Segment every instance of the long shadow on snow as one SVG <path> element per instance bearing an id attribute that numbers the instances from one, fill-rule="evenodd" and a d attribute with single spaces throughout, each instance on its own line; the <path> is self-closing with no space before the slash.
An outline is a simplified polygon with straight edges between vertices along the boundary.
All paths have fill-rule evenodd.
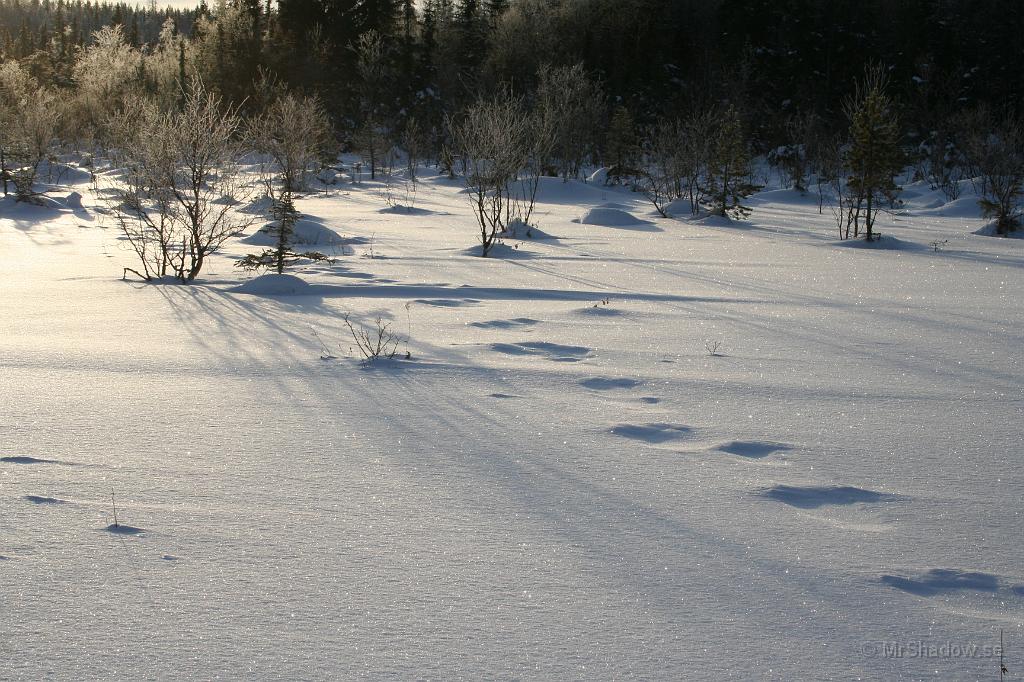
<path id="1" fill-rule="evenodd" d="M 471 495 L 501 496 L 524 528 L 535 534 L 555 536 L 582 558 L 580 577 L 595 576 L 615 590 L 645 594 L 645 607 L 657 612 L 667 625 L 696 614 L 700 599 L 680 599 L 689 592 L 687 576 L 660 568 L 677 560 L 674 555 L 699 556 L 705 569 L 717 575 L 717 598 L 738 599 L 748 588 L 778 590 L 780 585 L 773 577 L 797 570 L 794 566 L 764 555 L 751 562 L 749 547 L 727 540 L 713 530 L 705 530 L 650 505 L 642 494 L 636 498 L 576 475 L 569 467 L 576 467 L 571 457 L 561 459 L 553 453 L 535 451 L 528 439 L 512 435 L 512 442 L 502 442 L 509 434 L 506 421 L 498 414 L 485 410 L 484 405 L 438 389 L 438 383 L 449 386 L 460 373 L 471 372 L 480 387 L 508 382 L 507 372 L 474 367 L 445 367 L 428 372 L 390 374 L 404 402 L 432 405 L 428 418 L 450 447 L 395 447 L 388 449 L 394 458 L 408 465 L 406 470 L 425 476 L 431 468 L 456 470 Z M 395 410 L 392 391 L 384 389 L 366 392 L 365 400 L 382 413 Z M 773 611 L 744 614 L 751 624 L 767 625 Z M 814 583 L 810 574 L 800 590 Z M 782 615 L 773 625 L 784 626 Z M 744 555 L 745 562 L 730 559 Z"/>
<path id="2" fill-rule="evenodd" d="M 454 288 L 431 285 L 377 285 L 371 284 L 335 285 L 314 284 L 310 286 L 310 294 L 322 298 L 385 298 L 408 299 L 448 299 L 456 290 L 460 296 L 480 300 L 526 300 L 581 301 L 592 302 L 612 295 L 616 300 L 679 302 L 694 303 L 759 303 L 763 301 L 747 300 L 733 297 L 689 296 L 662 294 L 621 292 L 605 290 L 589 291 L 528 288 L 465 286 Z"/>
<path id="3" fill-rule="evenodd" d="M 933 596 L 937 594 L 965 590 L 972 590 L 994 592 L 999 589 L 999 578 L 991 574 L 979 572 L 971 572 L 954 569 L 933 569 L 922 575 L 914 578 L 891 575 L 883 575 L 880 581 L 894 588 L 920 596 Z"/>

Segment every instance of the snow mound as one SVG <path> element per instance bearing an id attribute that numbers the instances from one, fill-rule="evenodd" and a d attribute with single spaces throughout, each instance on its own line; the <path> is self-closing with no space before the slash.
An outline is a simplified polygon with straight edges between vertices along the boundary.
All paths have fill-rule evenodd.
<path id="1" fill-rule="evenodd" d="M 632 227 L 649 224 L 648 221 L 642 220 L 634 216 L 621 208 L 617 208 L 598 206 L 587 211 L 577 222 L 581 224 L 592 225 L 607 227 Z"/>
<path id="2" fill-rule="evenodd" d="M 981 228 L 972 233 L 976 235 L 1002 238 L 1017 239 L 1024 239 L 1024 229 L 1020 229 L 1005 235 L 998 234 L 996 222 L 992 221 Z"/>
<path id="3" fill-rule="evenodd" d="M 306 295 L 310 293 L 310 285 L 299 277 L 293 275 L 272 273 L 259 276 L 232 289 L 232 292 L 252 295 L 271 296 Z"/>
<path id="4" fill-rule="evenodd" d="M 260 215 L 270 215 L 270 210 L 274 203 L 273 199 L 266 195 L 260 197 L 251 201 L 244 207 L 239 209 L 240 212 L 244 213 Z"/>
<path id="5" fill-rule="evenodd" d="M 316 221 L 305 219 L 300 219 L 295 223 L 292 244 L 303 245 L 331 246 L 342 244 L 344 240 L 337 232 Z M 249 245 L 270 247 L 277 245 L 277 238 L 270 233 L 273 225 L 269 223 L 255 233 L 241 239 L 241 242 Z"/>
<path id="6" fill-rule="evenodd" d="M 541 240 L 545 239 L 550 240 L 557 238 L 545 232 L 534 226 L 525 223 L 519 220 L 513 220 L 508 226 L 505 232 L 502 236 L 515 239 L 532 239 Z"/>
<path id="7" fill-rule="evenodd" d="M 44 162 L 40 164 L 37 177 L 42 181 L 48 181 L 57 182 L 64 186 L 86 184 L 91 182 L 92 177 L 90 172 L 77 166 L 66 163 L 52 163 Z"/>
<path id="8" fill-rule="evenodd" d="M 942 198 L 937 198 L 920 206 L 909 205 L 911 215 L 969 218 L 979 218 L 980 212 L 977 197 L 972 195 L 962 196 L 955 200 L 947 202 Z"/>
<path id="9" fill-rule="evenodd" d="M 869 242 L 862 238 L 857 238 L 833 242 L 837 246 L 852 249 L 883 250 L 896 251 L 928 251 L 933 249 L 923 244 L 907 241 L 886 235 L 880 236 Z"/>
<path id="10" fill-rule="evenodd" d="M 686 216 L 688 217 L 694 215 L 689 200 L 680 198 L 668 203 L 664 208 L 665 212 L 671 217 L 676 218 Z"/>

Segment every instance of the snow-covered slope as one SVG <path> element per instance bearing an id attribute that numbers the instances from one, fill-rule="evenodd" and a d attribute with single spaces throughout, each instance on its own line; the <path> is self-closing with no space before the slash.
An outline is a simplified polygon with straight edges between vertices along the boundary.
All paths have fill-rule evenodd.
<path id="1" fill-rule="evenodd" d="M 547 240 L 508 240 L 503 259 L 466 255 L 476 233 L 466 198 L 448 180 L 425 178 L 414 211 L 389 213 L 371 182 L 301 200 L 298 209 L 357 246 L 336 265 L 293 270 L 309 287 L 287 298 L 235 290 L 248 279 L 227 257 L 216 257 L 193 287 L 119 281 L 130 255 L 90 195 L 41 208 L 0 203 L 0 387 L 0 678 L 327 678 L 996 679 L 998 662 L 990 650 L 1004 628 L 1010 671 L 1024 668 L 1024 550 L 1021 542 L 1022 242 L 974 235 L 983 223 L 956 210 L 945 216 L 921 187 L 900 216 L 880 218 L 882 233 L 907 248 L 844 248 L 814 198 L 778 190 L 755 196 L 747 223 L 668 220 L 625 190 L 545 180 L 536 215 Z M 413 359 L 363 365 L 342 316 L 366 326 L 389 321 Z M 589 209 L 608 205 L 644 221 L 642 231 L 574 222 Z M 892 645 L 978 647 L 973 655 L 893 656 Z M 113 495 L 120 523 L 140 532 L 111 533 Z"/>

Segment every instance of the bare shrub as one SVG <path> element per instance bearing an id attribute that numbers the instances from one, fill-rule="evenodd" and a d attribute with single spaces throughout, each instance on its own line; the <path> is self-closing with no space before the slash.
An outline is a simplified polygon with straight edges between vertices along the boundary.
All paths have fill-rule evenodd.
<path id="1" fill-rule="evenodd" d="M 234 209 L 249 194 L 235 163 L 242 151 L 237 136 L 241 122 L 233 109 L 224 107 L 218 95 L 208 92 L 199 80 L 193 80 L 185 94 L 184 108 L 179 112 L 160 113 L 152 104 L 138 103 L 135 110 L 120 118 L 126 142 L 124 152 L 126 167 L 124 173 L 114 181 L 115 193 L 111 208 L 123 233 L 139 259 L 142 270 L 125 269 L 146 280 L 170 274 L 183 282 L 192 282 L 200 272 L 207 258 L 222 246 L 226 240 L 252 224 L 254 218 L 240 213 Z"/>
<path id="2" fill-rule="evenodd" d="M 267 154 L 273 159 L 281 181 L 280 198 L 306 189 L 308 177 L 323 169 L 324 161 L 332 155 L 333 143 L 329 119 L 319 100 L 315 97 L 300 97 L 288 93 L 277 97 L 270 103 L 263 114 L 251 120 L 248 125 L 248 134 L 257 151 Z"/>
<path id="3" fill-rule="evenodd" d="M 466 166 L 465 180 L 479 229 L 483 256 L 487 256 L 500 234 L 506 230 L 508 217 L 507 204 L 510 200 L 510 186 L 518 177 L 528 155 L 526 140 L 530 129 L 528 118 L 519 99 L 503 94 L 491 99 L 481 99 L 467 109 L 460 121 L 449 121 L 457 147 L 461 152 Z"/>
<path id="4" fill-rule="evenodd" d="M 976 117 L 986 124 L 975 129 L 968 139 L 968 155 L 977 174 L 975 182 L 983 215 L 995 221 L 997 233 L 1004 236 L 1020 228 L 1022 211 L 1021 200 L 1024 195 L 1024 124 L 1021 119 L 1009 112 L 997 118 L 988 112 L 982 112 Z"/>
<path id="5" fill-rule="evenodd" d="M 345 314 L 343 319 L 351 334 L 358 350 L 366 362 L 371 362 L 379 358 L 393 359 L 397 352 L 398 345 L 402 340 L 400 336 L 392 330 L 390 322 L 385 322 L 381 316 L 375 317 L 375 324 L 374 328 L 357 327 L 351 320 L 349 314 Z"/>

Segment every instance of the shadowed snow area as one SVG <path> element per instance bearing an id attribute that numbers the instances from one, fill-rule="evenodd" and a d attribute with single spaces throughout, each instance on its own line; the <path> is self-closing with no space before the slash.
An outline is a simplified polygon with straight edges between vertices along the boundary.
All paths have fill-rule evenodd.
<path id="1" fill-rule="evenodd" d="M 103 530 L 115 535 L 132 536 L 144 533 L 144 529 L 122 524 L 110 524 Z"/>
<path id="2" fill-rule="evenodd" d="M 877 218 L 883 241 L 869 247 L 839 246 L 833 216 L 810 195 L 772 186 L 749 200 L 753 211 L 741 224 L 717 218 L 659 217 L 642 195 L 622 188 L 543 177 L 534 217 L 546 238 L 509 239 L 491 258 L 479 258 L 478 228 L 462 185 L 421 167 L 413 212 L 388 212 L 380 183 L 339 180 L 295 201 L 306 226 L 345 242 L 325 250 L 337 263 L 300 264 L 280 277 L 253 277 L 233 264 L 261 247 L 234 237 L 191 285 L 149 285 L 121 272 L 138 264 L 103 201 L 85 184 L 54 188 L 44 207 L 0 201 L 0 558 L 0 658 L 0 679 L 389 679 L 912 680 L 993 679 L 995 660 L 865 656 L 864 641 L 992 642 L 1004 628 L 1011 674 L 1018 674 L 1024 649 L 1024 546 L 1021 542 L 1021 425 L 1024 414 L 1024 242 L 972 234 L 985 225 L 973 197 L 948 204 L 925 183 L 906 183 L 906 206 Z M 400 337 L 395 359 L 365 364 L 343 316 L 371 334 L 378 319 Z M 623 226 L 573 222 L 602 205 Z M 725 356 L 708 355 L 717 340 Z"/>
<path id="3" fill-rule="evenodd" d="M 43 505 L 52 504 L 63 504 L 65 501 L 55 498 L 33 495 L 27 495 L 23 498 L 30 503 Z"/>
<path id="4" fill-rule="evenodd" d="M 632 379 L 620 378 L 595 377 L 579 381 L 580 385 L 591 390 L 606 391 L 629 389 L 640 386 L 642 382 Z"/>
<path id="5" fill-rule="evenodd" d="M 669 442 L 687 438 L 691 435 L 693 429 L 685 426 L 661 423 L 651 424 L 621 424 L 610 429 L 610 433 L 623 438 L 641 441 L 653 444 Z"/>
<path id="6" fill-rule="evenodd" d="M 18 456 L 8 456 L 0 457 L 0 463 L 33 465 L 38 464 L 68 464 L 65 462 L 51 459 L 39 458 L 28 456 L 16 455 Z"/>
<path id="7" fill-rule="evenodd" d="M 860 503 L 874 503 L 894 499 L 891 495 L 849 486 L 799 486 L 779 485 L 763 492 L 765 497 L 785 503 L 792 506 L 807 509 L 812 509 L 832 505 L 848 505 Z"/>
<path id="8" fill-rule="evenodd" d="M 932 569 L 921 576 L 913 578 L 891 575 L 882 576 L 881 581 L 890 586 L 920 596 L 932 596 L 947 592 L 965 590 L 973 590 L 993 592 L 999 589 L 999 579 L 993 575 L 980 572 L 964 571 L 952 569 Z"/>
<path id="9" fill-rule="evenodd" d="M 728 443 L 718 446 L 718 450 L 726 453 L 744 457 L 757 459 L 766 457 L 777 452 L 782 452 L 791 449 L 789 446 L 779 443 L 752 441 L 733 441 Z"/>

